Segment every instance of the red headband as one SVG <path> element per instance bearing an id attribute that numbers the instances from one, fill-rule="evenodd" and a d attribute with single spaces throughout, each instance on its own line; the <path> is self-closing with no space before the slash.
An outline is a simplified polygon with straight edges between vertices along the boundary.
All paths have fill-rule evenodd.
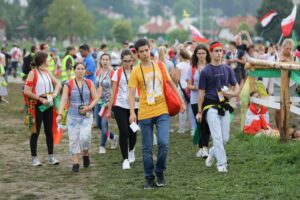
<path id="1" fill-rule="evenodd" d="M 209 51 L 212 52 L 214 48 L 219 47 L 221 47 L 223 50 L 223 46 L 220 42 L 216 42 L 218 43 L 215 43 L 211 45 L 210 44 Z"/>

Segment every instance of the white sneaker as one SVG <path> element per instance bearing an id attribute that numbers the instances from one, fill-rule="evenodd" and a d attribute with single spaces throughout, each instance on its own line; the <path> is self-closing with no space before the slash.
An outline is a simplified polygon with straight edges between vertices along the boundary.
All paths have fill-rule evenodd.
<path id="1" fill-rule="evenodd" d="M 208 151 L 209 150 L 205 147 L 204 147 L 202 152 L 202 156 L 200 157 L 205 158 L 207 158 L 209 154 Z"/>
<path id="2" fill-rule="evenodd" d="M 123 161 L 122 168 L 124 170 L 130 169 L 130 164 L 128 160 L 129 159 L 126 159 Z"/>
<path id="3" fill-rule="evenodd" d="M 114 137 L 111 141 L 111 149 L 116 149 L 118 144 L 118 135 L 114 135 Z"/>
<path id="4" fill-rule="evenodd" d="M 130 151 L 129 151 L 128 155 L 128 159 L 129 163 L 131 163 L 135 162 L 135 149 L 134 149 Z"/>
<path id="5" fill-rule="evenodd" d="M 213 164 L 215 160 L 215 158 L 213 156 L 209 155 L 208 156 L 205 162 L 205 163 L 207 167 L 211 167 Z"/>
<path id="6" fill-rule="evenodd" d="M 196 152 L 196 157 L 198 157 L 198 158 L 202 157 L 203 153 L 203 151 L 201 147 L 197 153 Z"/>
<path id="7" fill-rule="evenodd" d="M 227 165 L 221 165 L 217 167 L 218 172 L 225 173 L 227 172 Z"/>
<path id="8" fill-rule="evenodd" d="M 36 156 L 33 156 L 32 159 L 32 166 L 36 167 L 37 166 L 41 166 L 42 164 Z"/>
<path id="9" fill-rule="evenodd" d="M 54 157 L 52 153 L 51 155 L 48 156 L 48 163 L 52 165 L 59 165 L 59 160 Z"/>
<path id="10" fill-rule="evenodd" d="M 106 152 L 106 151 L 105 147 L 101 146 L 99 148 L 99 154 L 105 154 Z"/>

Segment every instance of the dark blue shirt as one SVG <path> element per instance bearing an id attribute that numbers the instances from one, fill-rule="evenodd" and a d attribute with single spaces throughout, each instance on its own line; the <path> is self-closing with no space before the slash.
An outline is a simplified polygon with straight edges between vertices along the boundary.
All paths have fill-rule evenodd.
<path id="1" fill-rule="evenodd" d="M 85 78 L 88 79 L 90 79 L 95 85 L 96 80 L 95 82 L 95 77 L 96 67 L 95 62 L 91 54 L 90 54 L 84 59 L 84 63 L 86 66 L 86 71 L 92 72 L 91 73 L 90 75 L 86 75 Z"/>
<path id="2" fill-rule="evenodd" d="M 213 100 L 219 100 L 217 92 L 220 91 L 223 86 L 228 86 L 226 87 L 235 86 L 237 83 L 233 70 L 227 65 L 226 64 L 222 64 L 218 66 L 214 66 L 210 64 L 207 64 L 202 70 L 200 76 L 199 87 L 199 89 L 204 90 L 205 90 L 205 98 L 207 98 Z"/>

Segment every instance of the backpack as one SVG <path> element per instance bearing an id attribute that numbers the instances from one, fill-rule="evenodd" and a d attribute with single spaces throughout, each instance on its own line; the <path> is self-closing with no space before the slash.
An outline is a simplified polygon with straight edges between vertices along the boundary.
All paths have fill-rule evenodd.
<path id="1" fill-rule="evenodd" d="M 33 56 L 30 54 L 23 59 L 22 72 L 26 75 L 28 75 L 31 70 L 32 69 L 31 64 L 33 60 Z"/>

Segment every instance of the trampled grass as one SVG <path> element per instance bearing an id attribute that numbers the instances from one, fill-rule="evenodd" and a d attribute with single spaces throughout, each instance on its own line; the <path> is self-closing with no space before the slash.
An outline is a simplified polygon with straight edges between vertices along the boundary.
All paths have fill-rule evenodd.
<path id="1" fill-rule="evenodd" d="M 204 167 L 204 160 L 195 157 L 197 147 L 192 144 L 190 133 L 181 134 L 171 133 L 167 170 L 165 174 L 168 185 L 164 188 L 144 191 L 142 187 L 144 182 L 141 152 L 141 138 L 139 134 L 136 150 L 136 161 L 130 170 L 124 172 L 121 168 L 122 163 L 120 150 L 108 150 L 106 155 L 98 155 L 99 135 L 99 130 L 93 129 L 93 142 L 91 150 L 91 160 L 92 164 L 89 169 L 81 169 L 80 173 L 76 175 L 70 173 L 71 164 L 68 153 L 68 142 L 66 133 L 61 143 L 55 147 L 55 153 L 61 161 L 60 165 L 53 167 L 46 164 L 47 154 L 44 133 L 40 135 L 38 147 L 38 156 L 44 162 L 42 167 L 34 168 L 30 166 L 30 156 L 27 130 L 22 123 L 23 116 L 22 107 L 21 86 L 12 84 L 9 88 L 9 104 L 0 104 L 0 142 L 0 199 L 129 199 L 238 199 L 300 199 L 300 143 L 291 141 L 283 144 L 276 139 L 257 138 L 241 134 L 238 130 L 238 122 L 233 123 L 230 140 L 226 148 L 229 160 L 229 172 L 225 174 L 218 174 L 215 167 L 210 168 Z"/>

